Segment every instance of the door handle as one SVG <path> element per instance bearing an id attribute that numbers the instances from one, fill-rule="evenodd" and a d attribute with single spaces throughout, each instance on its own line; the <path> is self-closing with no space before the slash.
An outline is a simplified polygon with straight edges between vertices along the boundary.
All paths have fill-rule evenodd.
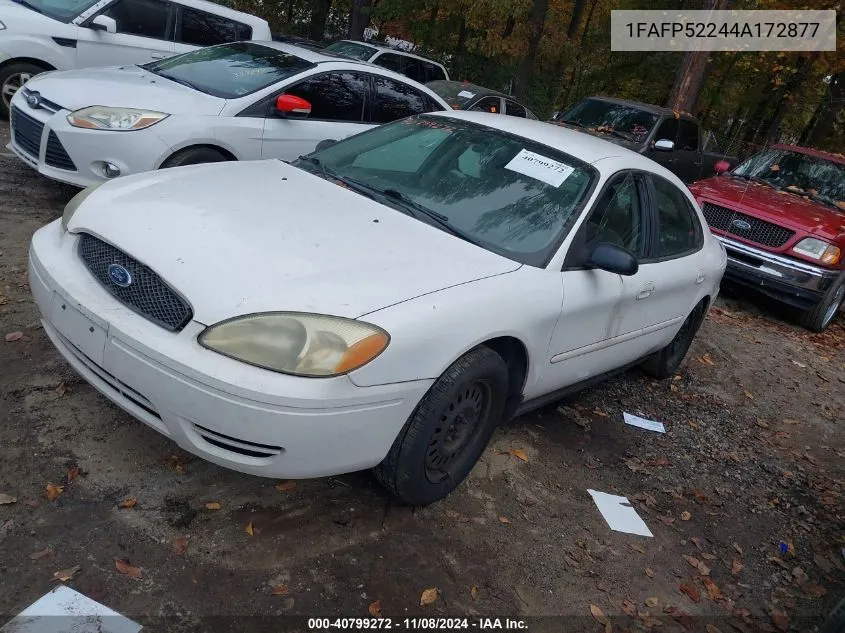
<path id="1" fill-rule="evenodd" d="M 636 296 L 636 300 L 642 300 L 648 298 L 653 292 L 656 286 L 650 282 L 643 286 L 640 292 Z"/>
<path id="2" fill-rule="evenodd" d="M 154 59 L 164 59 L 169 56 L 165 53 L 153 53 L 155 54 L 151 54 L 151 58 Z"/>
<path id="3" fill-rule="evenodd" d="M 706 276 L 703 272 L 699 271 L 695 281 L 696 285 L 698 285 L 704 282 L 706 278 Z"/>

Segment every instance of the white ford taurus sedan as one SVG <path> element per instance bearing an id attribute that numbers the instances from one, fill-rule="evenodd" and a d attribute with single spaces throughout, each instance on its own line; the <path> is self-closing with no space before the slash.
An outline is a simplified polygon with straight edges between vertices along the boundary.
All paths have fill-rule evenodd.
<path id="1" fill-rule="evenodd" d="M 322 140 L 337 140 L 410 115 L 451 109 L 436 93 L 403 75 L 373 65 L 323 54 L 277 42 L 239 42 L 205 48 L 148 64 L 47 73 L 31 79 L 12 99 L 10 150 L 45 176 L 83 187 L 121 176 L 170 167 L 211 162 L 268 158 L 294 159 L 313 150 Z"/>
<path id="2" fill-rule="evenodd" d="M 72 366 L 109 399 L 195 455 L 238 471 L 271 477 L 306 478 L 372 468 L 389 491 L 409 504 L 426 504 L 446 496 L 469 473 L 499 423 L 637 362 L 654 376 L 669 377 L 679 365 L 719 288 L 727 258 L 688 191 L 674 175 L 646 158 L 603 140 L 540 122 L 481 113 L 457 112 L 410 117 L 336 143 L 290 164 L 278 160 L 194 166 L 133 176 L 83 191 L 68 203 L 62 218 L 35 232 L 30 250 L 30 282 L 47 334 Z"/>

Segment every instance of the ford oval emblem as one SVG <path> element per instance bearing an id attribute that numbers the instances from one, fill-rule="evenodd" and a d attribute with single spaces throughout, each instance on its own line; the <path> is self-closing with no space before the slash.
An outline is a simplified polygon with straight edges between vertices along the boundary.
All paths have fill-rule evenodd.
<path id="1" fill-rule="evenodd" d="M 747 231 L 752 228 L 750 223 L 740 219 L 734 219 L 731 223 L 733 227 L 742 231 Z"/>
<path id="2" fill-rule="evenodd" d="M 26 99 L 28 104 L 31 108 L 36 109 L 40 106 L 40 94 L 36 92 L 32 92 L 27 95 Z"/>
<path id="3" fill-rule="evenodd" d="M 108 275 L 110 280 L 116 285 L 123 288 L 130 286 L 132 283 L 132 277 L 130 272 L 122 266 L 118 264 L 111 264 L 108 268 Z"/>

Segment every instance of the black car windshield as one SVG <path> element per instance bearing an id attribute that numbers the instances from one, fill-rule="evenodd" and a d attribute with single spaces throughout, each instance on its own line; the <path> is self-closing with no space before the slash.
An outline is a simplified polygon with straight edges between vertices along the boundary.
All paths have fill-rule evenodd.
<path id="1" fill-rule="evenodd" d="M 451 106 L 455 109 L 466 109 L 467 105 L 478 100 L 482 96 L 496 94 L 488 89 L 470 83 L 464 82 L 439 80 L 430 82 L 425 85 L 440 96 Z"/>
<path id="2" fill-rule="evenodd" d="M 338 41 L 324 48 L 322 52 L 330 53 L 336 55 L 363 61 L 367 61 L 376 53 L 378 49 L 361 43 L 345 41 Z"/>
<path id="3" fill-rule="evenodd" d="M 778 189 L 817 200 L 845 212 L 845 164 L 821 157 L 806 154 L 785 149 L 773 148 L 756 154 L 737 167 L 732 173 L 736 176 L 762 181 Z"/>
<path id="4" fill-rule="evenodd" d="M 94 5 L 99 0 L 12 0 L 19 4 L 61 22 L 68 23 Z"/>
<path id="5" fill-rule="evenodd" d="M 207 94 L 226 99 L 233 99 L 245 96 L 313 67 L 313 63 L 289 53 L 250 42 L 239 42 L 198 49 L 175 57 L 141 66 L 149 71 Z"/>
<path id="6" fill-rule="evenodd" d="M 354 189 L 384 194 L 374 196 L 378 201 L 425 221 L 436 225 L 484 248 L 525 264 L 543 266 L 554 253 L 586 202 L 596 176 L 594 168 L 569 155 L 545 145 L 489 127 L 447 117 L 420 115 L 388 124 L 349 138 L 294 162 L 296 166 L 331 179 L 342 179 Z"/>
<path id="7" fill-rule="evenodd" d="M 616 133 L 636 142 L 641 142 L 645 140 L 658 120 L 658 115 L 635 107 L 597 99 L 585 99 L 557 118 L 558 122 L 571 123 L 601 133 Z"/>

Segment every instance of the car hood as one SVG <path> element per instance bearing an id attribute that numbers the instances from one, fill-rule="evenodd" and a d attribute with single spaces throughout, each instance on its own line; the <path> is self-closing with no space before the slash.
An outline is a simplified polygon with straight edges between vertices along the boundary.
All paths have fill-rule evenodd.
<path id="1" fill-rule="evenodd" d="M 108 241 L 153 269 L 192 304 L 195 320 L 207 325 L 235 316 L 266 311 L 297 311 L 355 317 L 437 290 L 516 270 L 520 264 L 471 244 L 441 230 L 314 175 L 278 160 L 192 166 L 136 175 L 109 182 L 89 195 L 73 216 L 68 227 L 73 232 L 84 231 Z"/>
<path id="2" fill-rule="evenodd" d="M 225 104 L 225 100 L 205 94 L 156 75 L 134 65 L 115 67 L 82 69 L 50 73 L 44 77 L 36 76 L 26 84 L 29 89 L 38 92 L 46 99 L 72 110 L 94 105 L 140 108 L 173 114 L 218 115 Z"/>
<path id="3" fill-rule="evenodd" d="M 689 187 L 699 202 L 708 201 L 728 207 L 756 217 L 798 230 L 803 230 L 828 239 L 835 239 L 845 232 L 845 213 L 841 213 L 821 203 L 786 192 L 777 190 L 765 184 L 727 176 L 715 176 L 695 183 Z"/>

